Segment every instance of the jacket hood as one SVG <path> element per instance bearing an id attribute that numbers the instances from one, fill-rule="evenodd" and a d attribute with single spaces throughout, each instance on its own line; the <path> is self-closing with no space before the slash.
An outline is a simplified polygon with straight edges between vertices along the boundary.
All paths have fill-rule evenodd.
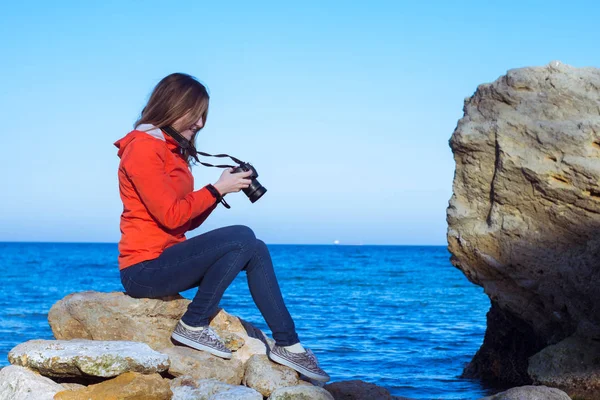
<path id="1" fill-rule="evenodd" d="M 120 139 L 113 143 L 118 149 L 118 157 L 121 158 L 124 151 L 128 144 L 130 144 L 135 138 L 140 136 L 142 135 L 146 135 L 146 133 L 134 130 L 134 131 L 129 132 L 127 135 Z"/>
<path id="2" fill-rule="evenodd" d="M 173 151 L 177 150 L 179 146 L 177 142 L 169 136 L 163 134 L 161 130 L 149 124 L 143 124 L 136 127 L 136 129 L 130 132 L 125 136 L 113 143 L 118 149 L 118 155 L 120 159 L 124 152 L 126 147 L 134 140 L 139 137 L 146 137 L 150 136 L 165 142 L 169 150 Z"/>

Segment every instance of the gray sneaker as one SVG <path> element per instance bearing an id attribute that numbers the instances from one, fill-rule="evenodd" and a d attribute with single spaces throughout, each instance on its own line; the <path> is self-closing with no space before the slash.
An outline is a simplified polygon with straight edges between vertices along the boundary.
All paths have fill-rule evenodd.
<path id="1" fill-rule="evenodd" d="M 216 356 L 229 359 L 232 355 L 231 351 L 224 345 L 221 339 L 215 331 L 211 327 L 207 326 L 200 330 L 190 330 L 183 326 L 179 320 L 170 338 L 198 350 L 206 351 Z"/>
<path id="2" fill-rule="evenodd" d="M 307 348 L 306 352 L 296 353 L 291 352 L 280 346 L 274 345 L 270 351 L 268 356 L 272 361 L 289 367 L 304 375 L 309 378 L 322 382 L 326 382 L 330 380 L 330 376 L 319 367 L 317 359 L 313 352 Z"/>

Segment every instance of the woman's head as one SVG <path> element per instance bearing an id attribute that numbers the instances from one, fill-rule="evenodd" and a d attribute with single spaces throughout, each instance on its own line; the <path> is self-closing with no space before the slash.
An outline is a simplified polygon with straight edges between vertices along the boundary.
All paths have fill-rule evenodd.
<path id="1" fill-rule="evenodd" d="M 141 124 L 151 124 L 160 128 L 172 126 L 194 143 L 196 134 L 205 124 L 208 111 L 209 97 L 206 87 L 190 75 L 181 73 L 174 73 L 165 77 L 156 85 L 151 94 L 147 104 L 142 111 L 140 118 L 135 122 L 135 127 Z M 192 162 L 189 154 L 184 154 L 188 162 Z"/>

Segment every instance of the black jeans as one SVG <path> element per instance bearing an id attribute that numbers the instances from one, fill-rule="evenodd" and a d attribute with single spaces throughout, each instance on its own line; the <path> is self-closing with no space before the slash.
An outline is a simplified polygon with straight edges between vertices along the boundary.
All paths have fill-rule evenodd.
<path id="1" fill-rule="evenodd" d="M 159 257 L 138 263 L 121 270 L 121 280 L 127 294 L 135 298 L 148 298 L 170 296 L 197 286 L 198 290 L 181 319 L 185 323 L 192 326 L 201 326 L 208 325 L 210 321 L 219 311 L 219 303 L 225 291 L 242 269 L 246 271 L 249 289 L 254 301 L 272 332 L 276 344 L 280 346 L 288 346 L 299 342 L 294 323 L 285 305 L 275 273 L 268 248 L 262 240 L 256 238 L 254 232 L 246 226 L 234 225 L 213 230 L 168 247 Z"/>

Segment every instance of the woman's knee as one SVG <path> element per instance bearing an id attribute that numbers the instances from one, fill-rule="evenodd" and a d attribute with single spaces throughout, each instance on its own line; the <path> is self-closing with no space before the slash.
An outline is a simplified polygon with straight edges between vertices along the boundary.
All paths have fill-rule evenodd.
<path id="1" fill-rule="evenodd" d="M 268 253 L 268 248 L 264 241 L 260 239 L 257 238 L 256 241 L 256 248 L 257 252 L 262 253 L 260 254 Z"/>
<path id="2" fill-rule="evenodd" d="M 268 265 L 272 265 L 270 253 L 268 248 L 264 241 L 260 239 L 256 239 L 255 243 L 255 254 L 263 261 L 267 261 Z"/>
<path id="3" fill-rule="evenodd" d="M 231 238 L 237 242 L 238 242 L 244 246 L 250 246 L 254 247 L 256 244 L 256 238 L 255 234 L 252 229 L 247 226 L 243 225 L 234 225 L 229 227 Z"/>
<path id="4" fill-rule="evenodd" d="M 249 263 L 242 269 L 246 270 L 248 272 L 257 267 L 260 268 L 272 268 L 272 264 L 270 260 L 270 256 L 269 251 L 266 244 L 260 239 L 255 239 L 254 242 L 253 256 Z"/>

